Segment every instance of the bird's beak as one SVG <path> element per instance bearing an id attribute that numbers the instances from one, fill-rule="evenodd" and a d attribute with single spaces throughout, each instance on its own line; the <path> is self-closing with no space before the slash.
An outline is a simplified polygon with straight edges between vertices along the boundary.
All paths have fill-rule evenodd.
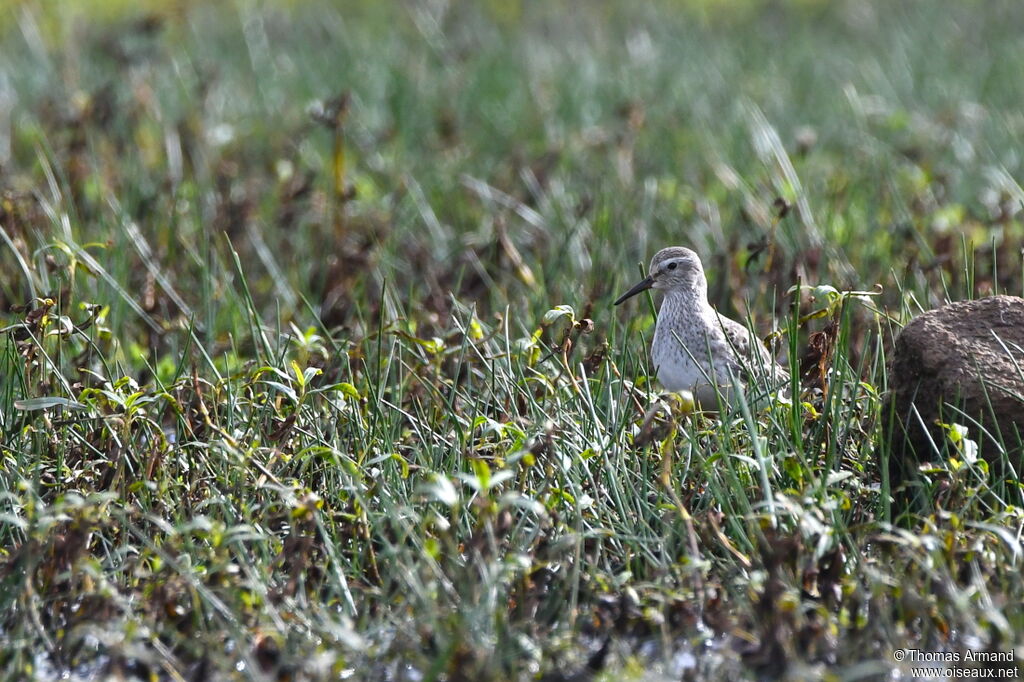
<path id="1" fill-rule="evenodd" d="M 614 305 L 618 305 L 630 298 L 640 293 L 653 287 L 654 283 L 654 278 L 649 276 L 636 284 L 614 302 Z"/>

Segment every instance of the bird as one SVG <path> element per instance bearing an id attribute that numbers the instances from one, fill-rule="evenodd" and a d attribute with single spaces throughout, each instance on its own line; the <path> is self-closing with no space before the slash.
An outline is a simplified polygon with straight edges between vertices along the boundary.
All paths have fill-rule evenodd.
<path id="1" fill-rule="evenodd" d="M 651 357 L 660 383 L 670 392 L 689 391 L 702 410 L 717 411 L 720 397 L 730 405 L 733 401 L 733 376 L 746 387 L 757 377 L 765 377 L 772 386 L 783 385 L 790 375 L 771 355 L 763 343 L 744 325 L 720 314 L 707 300 L 708 287 L 704 268 L 697 253 L 686 247 L 673 246 L 661 249 L 652 258 L 647 277 L 634 285 L 613 303 L 617 306 L 646 290 L 655 289 L 663 292 L 663 300 L 659 310 L 651 350 Z"/>

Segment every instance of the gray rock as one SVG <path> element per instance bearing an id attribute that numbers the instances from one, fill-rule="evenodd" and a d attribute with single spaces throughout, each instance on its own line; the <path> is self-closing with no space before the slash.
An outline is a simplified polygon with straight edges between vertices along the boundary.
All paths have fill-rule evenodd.
<path id="1" fill-rule="evenodd" d="M 983 299 L 954 303 L 916 317 L 898 335 L 889 368 L 890 390 L 883 411 L 884 432 L 890 439 L 890 474 L 893 487 L 915 474 L 919 462 L 937 459 L 949 437 L 937 422 L 961 424 L 968 427 L 968 437 L 979 443 L 981 456 L 991 463 L 1001 463 L 1000 442 L 1010 454 L 1010 461 L 1019 474 L 1024 434 L 1024 299 L 1010 296 L 996 296 Z"/>

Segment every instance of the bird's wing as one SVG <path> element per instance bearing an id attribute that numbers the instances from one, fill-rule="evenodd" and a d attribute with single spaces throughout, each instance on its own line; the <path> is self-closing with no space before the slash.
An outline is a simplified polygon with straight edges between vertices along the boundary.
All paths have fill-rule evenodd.
<path id="1" fill-rule="evenodd" d="M 746 326 L 719 314 L 718 318 L 727 340 L 740 358 L 753 365 L 750 369 L 756 369 L 769 372 L 780 377 L 788 375 L 785 371 L 773 358 L 764 344 Z"/>
<path id="2" fill-rule="evenodd" d="M 752 339 L 752 335 L 747 327 L 718 313 L 718 319 L 722 329 L 729 344 L 739 356 L 747 360 L 751 360 L 751 351 L 758 352 L 759 347 L 766 355 L 767 351 L 763 347 L 756 339 Z"/>

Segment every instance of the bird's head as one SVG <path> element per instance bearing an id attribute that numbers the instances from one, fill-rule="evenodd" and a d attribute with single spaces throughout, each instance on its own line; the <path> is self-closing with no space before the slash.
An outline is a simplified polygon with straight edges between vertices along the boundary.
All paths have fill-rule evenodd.
<path id="1" fill-rule="evenodd" d="M 701 261 L 695 252 L 685 247 L 668 247 L 657 252 L 650 263 L 649 276 L 636 284 L 614 302 L 617 305 L 649 288 L 659 289 L 666 292 L 675 291 L 701 293 L 706 293 L 706 280 Z"/>

